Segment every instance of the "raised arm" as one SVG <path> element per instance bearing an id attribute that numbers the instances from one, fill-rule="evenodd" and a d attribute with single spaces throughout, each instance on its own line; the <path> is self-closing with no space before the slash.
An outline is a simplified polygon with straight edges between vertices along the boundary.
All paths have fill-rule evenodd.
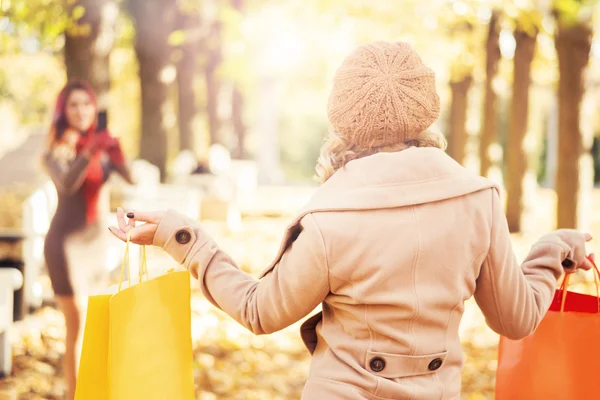
<path id="1" fill-rule="evenodd" d="M 579 232 L 570 230 L 560 230 L 544 236 L 534 244 L 523 264 L 519 265 L 514 254 L 506 219 L 499 196 L 494 189 L 492 195 L 490 248 L 477 281 L 475 298 L 486 318 L 487 323 L 494 331 L 511 339 L 520 339 L 534 332 L 549 308 L 554 295 L 558 280 L 563 272 L 562 262 L 567 258 L 572 259 L 576 265 L 587 268 L 585 254 L 585 242 L 591 238 Z"/>
<path id="2" fill-rule="evenodd" d="M 69 150 L 57 145 L 53 150 L 47 152 L 44 156 L 44 162 L 47 170 L 59 193 L 68 194 L 75 193 L 81 186 L 85 178 L 85 172 L 90 160 L 89 153 L 83 153 L 71 159 L 67 154 Z"/>

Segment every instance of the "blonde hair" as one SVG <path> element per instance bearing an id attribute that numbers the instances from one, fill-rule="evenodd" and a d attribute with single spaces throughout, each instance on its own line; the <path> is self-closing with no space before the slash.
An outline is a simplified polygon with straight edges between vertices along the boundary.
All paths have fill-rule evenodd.
<path id="1" fill-rule="evenodd" d="M 370 146 L 365 149 L 359 148 L 337 133 L 332 131 L 322 146 L 320 152 L 320 156 L 317 162 L 316 171 L 317 174 L 316 179 L 322 183 L 326 181 L 338 170 L 344 167 L 348 162 L 375 154 L 381 152 L 395 152 L 404 150 L 410 147 L 433 147 L 445 150 L 447 145 L 446 140 L 442 133 L 427 130 L 413 138 L 397 144 L 379 147 L 375 146 Z"/>

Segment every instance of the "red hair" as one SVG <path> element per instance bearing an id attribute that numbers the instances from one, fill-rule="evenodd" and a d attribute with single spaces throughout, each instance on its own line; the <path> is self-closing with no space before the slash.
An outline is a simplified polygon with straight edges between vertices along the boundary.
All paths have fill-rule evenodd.
<path id="1" fill-rule="evenodd" d="M 97 101 L 95 93 L 92 87 L 86 81 L 76 79 L 75 80 L 69 81 L 60 92 L 57 98 L 52 119 L 52 124 L 49 131 L 48 146 L 50 149 L 60 142 L 65 132 L 70 127 L 66 118 L 66 109 L 67 101 L 71 93 L 76 90 L 83 90 L 88 94 L 93 105 L 97 110 Z M 86 133 L 91 134 L 96 131 L 97 123 L 97 117 L 95 117 L 92 124 Z"/>

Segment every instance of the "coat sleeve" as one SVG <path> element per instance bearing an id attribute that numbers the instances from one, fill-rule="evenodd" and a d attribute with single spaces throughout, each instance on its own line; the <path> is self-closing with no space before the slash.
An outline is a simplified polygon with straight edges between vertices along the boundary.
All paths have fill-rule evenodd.
<path id="1" fill-rule="evenodd" d="M 329 292 L 329 278 L 325 247 L 321 233 L 312 215 L 305 216 L 301 222 L 303 230 L 297 238 L 285 252 L 274 269 L 259 281 L 241 270 L 236 264 L 195 221 L 170 210 L 163 218 L 158 227 L 153 244 L 162 247 L 178 262 L 183 264 L 199 282 L 201 290 L 208 300 L 255 334 L 265 334 L 278 331 L 296 322 L 306 316 L 319 304 L 323 301 Z"/>
<path id="2" fill-rule="evenodd" d="M 498 193 L 492 189 L 491 226 L 490 246 L 476 283 L 475 298 L 485 317 L 488 325 L 496 332 L 511 339 L 520 339 L 533 333 L 550 307 L 558 280 L 563 273 L 562 262 L 572 250 L 563 234 L 559 231 L 546 235 L 533 245 L 523 264 L 519 265 L 513 252 L 510 235 L 506 219 Z"/>
<path id="3" fill-rule="evenodd" d="M 58 146 L 54 150 L 46 153 L 43 158 L 46 169 L 56 188 L 59 193 L 70 194 L 75 193 L 81 186 L 85 180 L 86 170 L 90 159 L 83 155 L 76 156 L 71 158 L 65 149 Z"/>

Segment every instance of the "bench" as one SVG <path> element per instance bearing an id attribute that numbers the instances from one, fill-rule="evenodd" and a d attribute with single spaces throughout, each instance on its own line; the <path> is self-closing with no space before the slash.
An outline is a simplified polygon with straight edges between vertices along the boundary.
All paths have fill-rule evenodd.
<path id="1" fill-rule="evenodd" d="M 22 232 L 13 230 L 0 230 L 0 243 L 4 251 L 0 255 L 0 377 L 10 375 L 12 367 L 12 347 L 11 347 L 9 331 L 15 319 L 20 319 L 24 317 L 25 304 L 23 300 L 23 272 L 24 263 L 16 254 L 14 248 L 18 248 L 25 237 Z"/>

